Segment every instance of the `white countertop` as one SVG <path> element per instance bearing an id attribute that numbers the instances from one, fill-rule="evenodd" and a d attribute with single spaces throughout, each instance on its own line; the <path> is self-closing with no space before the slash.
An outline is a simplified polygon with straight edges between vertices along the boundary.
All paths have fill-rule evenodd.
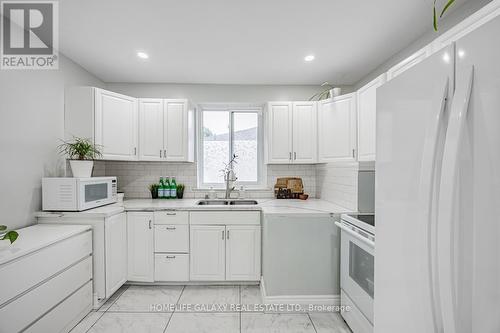
<path id="1" fill-rule="evenodd" d="M 297 199 L 249 199 L 258 201 L 258 205 L 239 205 L 235 206 L 217 205 L 196 205 L 202 199 L 176 199 L 172 200 L 152 199 L 129 199 L 120 204 L 114 204 L 80 212 L 39 212 L 34 215 L 37 217 L 46 217 L 105 218 L 126 211 L 145 211 L 168 210 L 200 210 L 205 211 L 209 210 L 226 211 L 262 211 L 265 215 L 274 214 L 306 214 L 331 213 L 335 214 L 352 213 L 352 210 L 339 206 L 324 200 L 318 199 L 299 200 Z"/>
<path id="2" fill-rule="evenodd" d="M 86 231 L 91 230 L 91 226 L 87 225 L 64 225 L 42 224 L 39 224 L 16 230 L 19 235 L 16 241 L 12 244 L 8 241 L 0 241 L 0 265 L 18 258 L 62 240 Z"/>

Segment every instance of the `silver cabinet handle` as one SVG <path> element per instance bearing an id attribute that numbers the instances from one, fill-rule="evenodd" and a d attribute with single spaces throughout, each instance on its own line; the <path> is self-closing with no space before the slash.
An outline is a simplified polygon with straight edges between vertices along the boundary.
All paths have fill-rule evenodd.
<path id="1" fill-rule="evenodd" d="M 177 257 L 175 256 L 168 256 L 167 254 L 166 259 L 174 259 Z"/>
<path id="2" fill-rule="evenodd" d="M 177 214 L 175 213 L 168 213 L 166 215 L 170 216 L 174 216 Z"/>
<path id="3" fill-rule="evenodd" d="M 152 229 L 152 220 L 149 220 L 149 229 Z"/>
<path id="4" fill-rule="evenodd" d="M 225 232 L 226 231 L 222 230 L 222 239 L 223 241 L 225 237 L 224 236 Z"/>
<path id="5" fill-rule="evenodd" d="M 229 230 L 227 230 L 227 237 L 226 237 L 229 241 Z"/>
<path id="6" fill-rule="evenodd" d="M 289 152 L 289 160 L 292 160 L 292 152 Z"/>
<path id="7" fill-rule="evenodd" d="M 162 158 L 162 150 L 160 148 L 160 158 Z"/>
<path id="8" fill-rule="evenodd" d="M 166 227 L 166 230 L 176 230 L 176 227 Z"/>
<path id="9" fill-rule="evenodd" d="M 297 154 L 298 153 L 294 152 L 294 160 L 298 159 L 297 158 Z"/>
<path id="10" fill-rule="evenodd" d="M 355 149 L 353 149 L 352 152 L 352 157 L 355 158 Z"/>
<path id="11" fill-rule="evenodd" d="M 137 147 L 134 147 L 134 155 L 137 155 Z"/>
<path id="12" fill-rule="evenodd" d="M 167 156 L 166 153 L 166 149 L 162 150 L 164 151 L 164 158 L 168 157 Z"/>

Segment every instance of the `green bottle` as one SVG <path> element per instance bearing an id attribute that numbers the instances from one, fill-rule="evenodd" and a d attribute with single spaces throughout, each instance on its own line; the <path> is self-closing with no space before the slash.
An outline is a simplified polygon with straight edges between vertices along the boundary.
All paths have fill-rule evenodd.
<path id="1" fill-rule="evenodd" d="M 177 186 L 175 178 L 176 177 L 172 177 L 172 179 L 170 185 L 170 196 L 172 199 L 176 199 L 177 197 L 177 189 L 176 191 Z"/>
<path id="2" fill-rule="evenodd" d="M 170 199 L 170 191 L 171 187 L 169 177 L 165 177 L 164 186 L 164 198 L 166 199 Z"/>
<path id="3" fill-rule="evenodd" d="M 164 182 L 163 177 L 160 177 L 160 179 L 158 189 L 158 198 L 162 199 L 164 196 Z"/>

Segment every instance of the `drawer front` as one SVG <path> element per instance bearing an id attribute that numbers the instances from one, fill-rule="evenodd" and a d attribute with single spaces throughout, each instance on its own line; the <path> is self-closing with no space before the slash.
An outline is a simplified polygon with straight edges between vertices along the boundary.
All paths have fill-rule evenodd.
<path id="1" fill-rule="evenodd" d="M 188 253 L 189 245 L 189 225 L 173 225 L 155 225 L 155 231 L 154 235 L 155 243 L 155 252 L 165 252 L 184 253 Z"/>
<path id="2" fill-rule="evenodd" d="M 19 332 L 43 315 L 47 310 L 52 308 L 69 296 L 89 281 L 92 275 L 92 258 L 90 257 L 73 266 L 22 296 L 5 305 L 4 307 L 0 308 L 0 321 L 2 324 L 1 330 L 7 332 Z"/>
<path id="3" fill-rule="evenodd" d="M 0 281 L 2 281 L 2 291 L 0 294 L 0 305 L 41 282 L 92 253 L 92 237 L 91 230 L 56 243 L 21 258 L 10 263 L 0 266 Z"/>
<path id="4" fill-rule="evenodd" d="M 155 281 L 161 282 L 164 281 L 176 281 L 181 282 L 189 280 L 189 254 L 155 254 Z"/>
<path id="5" fill-rule="evenodd" d="M 260 225 L 260 211 L 199 211 L 195 212 L 190 212 L 190 224 L 193 225 Z"/>
<path id="6" fill-rule="evenodd" d="M 68 298 L 61 303 L 27 329 L 24 333 L 55 332 L 68 332 L 82 319 L 91 311 L 92 305 L 92 282 L 90 281 L 82 287 Z"/>
<path id="7" fill-rule="evenodd" d="M 155 211 L 154 214 L 154 218 L 155 224 L 183 224 L 187 225 L 189 222 L 189 213 L 186 211 Z"/>

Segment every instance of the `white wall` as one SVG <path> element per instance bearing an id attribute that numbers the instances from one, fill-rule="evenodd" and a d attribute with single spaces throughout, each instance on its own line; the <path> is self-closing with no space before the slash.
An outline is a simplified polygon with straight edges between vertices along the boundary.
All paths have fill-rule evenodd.
<path id="1" fill-rule="evenodd" d="M 356 90 L 386 71 L 418 50 L 432 42 L 432 41 L 469 16 L 493 0 L 469 0 L 445 16 L 439 23 L 439 27 L 438 32 L 435 32 L 432 27 L 432 23 L 429 19 L 429 31 L 415 41 L 409 43 L 409 45 L 393 56 L 370 73 L 352 87 Z"/>
<path id="2" fill-rule="evenodd" d="M 207 84 L 173 84 L 151 83 L 107 83 L 106 86 L 109 90 L 136 97 L 148 97 L 153 98 L 157 97 L 172 98 L 187 98 L 197 103 L 214 103 L 221 102 L 244 103 L 263 103 L 268 101 L 291 100 L 307 100 L 316 93 L 322 90 L 320 86 L 296 85 L 286 85 L 282 86 L 270 85 L 229 85 Z M 343 91 L 347 93 L 352 91 L 352 87 L 348 86 L 343 86 Z"/>
<path id="3" fill-rule="evenodd" d="M 70 60 L 60 54 L 60 70 L 0 70 L 0 151 L 2 158 L 0 165 L 0 210 L 2 214 L 1 224 L 5 224 L 12 228 L 20 228 L 34 223 L 33 213 L 41 208 L 41 176 L 64 175 L 64 164 L 62 159 L 58 156 L 56 147 L 63 136 L 64 104 L 64 87 L 72 85 L 82 85 L 105 86 L 102 82 Z"/>

